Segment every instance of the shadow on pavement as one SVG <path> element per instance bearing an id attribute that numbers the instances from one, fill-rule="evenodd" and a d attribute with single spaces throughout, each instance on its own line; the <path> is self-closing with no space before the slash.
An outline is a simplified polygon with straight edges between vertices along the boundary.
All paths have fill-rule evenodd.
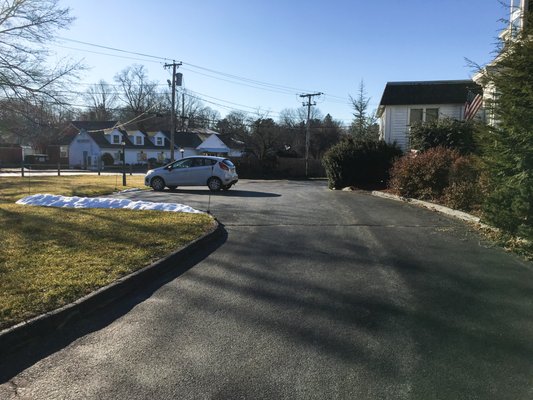
<path id="1" fill-rule="evenodd" d="M 174 269 L 151 282 L 147 282 L 146 286 L 128 294 L 111 304 L 95 310 L 90 315 L 82 317 L 76 321 L 70 321 L 64 326 L 58 327 L 54 334 L 36 338 L 24 347 L 15 350 L 11 353 L 3 354 L 0 363 L 0 384 L 8 381 L 12 378 L 42 359 L 64 348 L 76 340 L 86 335 L 104 328 L 127 313 L 136 306 L 144 301 L 165 284 L 182 275 L 211 254 L 225 243 L 228 235 L 221 223 L 221 235 L 207 244 L 200 250 L 195 251 L 188 256 L 186 260 L 176 265 Z"/>
<path id="2" fill-rule="evenodd" d="M 260 198 L 277 197 L 281 197 L 281 194 L 274 193 L 253 191 L 241 190 L 233 190 L 214 192 L 207 190 L 179 189 L 172 190 L 167 191 L 171 193 L 182 194 L 188 194 L 204 196 L 212 196 L 235 197 Z"/>

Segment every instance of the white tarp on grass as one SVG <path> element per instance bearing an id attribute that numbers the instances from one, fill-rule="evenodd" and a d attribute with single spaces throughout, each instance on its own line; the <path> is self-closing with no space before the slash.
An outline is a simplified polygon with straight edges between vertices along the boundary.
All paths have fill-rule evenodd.
<path id="1" fill-rule="evenodd" d="M 162 203 L 142 201 L 134 201 L 126 199 L 95 197 L 97 198 L 75 197 L 69 197 L 57 195 L 45 194 L 35 194 L 21 199 L 16 202 L 16 204 L 38 206 L 56 207 L 79 208 L 111 208 L 115 209 L 120 208 L 134 210 L 152 210 L 174 212 L 201 213 L 203 212 L 186 205 L 174 203 Z"/>

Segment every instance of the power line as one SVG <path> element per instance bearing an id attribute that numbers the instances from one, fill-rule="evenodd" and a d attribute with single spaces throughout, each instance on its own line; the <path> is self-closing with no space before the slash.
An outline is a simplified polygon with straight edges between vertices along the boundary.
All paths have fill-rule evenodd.
<path id="1" fill-rule="evenodd" d="M 306 91 L 299 88 L 262 81 L 228 73 L 186 62 L 182 62 L 184 65 L 205 71 L 228 78 L 233 79 L 233 81 L 215 77 L 211 75 L 205 74 L 189 69 L 181 68 L 184 70 L 228 82 L 238 84 L 235 80 L 244 82 L 239 84 L 262 90 L 269 89 L 274 92 L 293 95 L 295 91 L 298 92 Z M 171 61 L 171 58 L 130 51 L 114 47 L 101 45 L 93 43 L 61 37 L 59 39 L 66 41 L 113 51 L 126 54 L 130 54 L 143 57 L 151 58 L 155 60 L 166 61 L 164 62 Z M 326 96 L 339 100 L 346 101 L 345 97 L 329 94 Z M 149 62 L 154 62 L 156 61 L 132 58 L 135 60 Z M 92 52 L 98 54 L 119 57 L 119 56 L 103 53 Z M 89 50 L 71 48 L 71 49 L 90 52 Z M 131 57 L 122 57 L 131 59 Z"/>

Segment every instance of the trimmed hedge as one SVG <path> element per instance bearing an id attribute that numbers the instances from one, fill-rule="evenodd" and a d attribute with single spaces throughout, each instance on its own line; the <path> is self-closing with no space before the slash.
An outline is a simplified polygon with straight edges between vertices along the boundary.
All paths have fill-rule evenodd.
<path id="1" fill-rule="evenodd" d="M 340 142 L 329 149 L 324 156 L 322 162 L 325 169 L 329 186 L 332 190 L 350 186 L 362 187 L 363 188 L 385 186 L 389 178 L 389 171 L 395 159 L 402 155 L 401 149 L 395 145 L 390 145 L 382 141 L 377 141 L 369 140 L 361 141 L 357 140 L 352 137 L 347 137 Z"/>

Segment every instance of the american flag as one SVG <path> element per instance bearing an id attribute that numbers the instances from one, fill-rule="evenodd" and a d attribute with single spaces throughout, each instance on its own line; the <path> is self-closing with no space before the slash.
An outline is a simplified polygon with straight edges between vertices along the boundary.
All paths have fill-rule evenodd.
<path id="1" fill-rule="evenodd" d="M 465 120 L 472 120 L 480 109 L 482 105 L 483 99 L 481 94 L 474 94 L 469 91 L 468 93 L 467 100 L 465 104 L 464 117 Z"/>

